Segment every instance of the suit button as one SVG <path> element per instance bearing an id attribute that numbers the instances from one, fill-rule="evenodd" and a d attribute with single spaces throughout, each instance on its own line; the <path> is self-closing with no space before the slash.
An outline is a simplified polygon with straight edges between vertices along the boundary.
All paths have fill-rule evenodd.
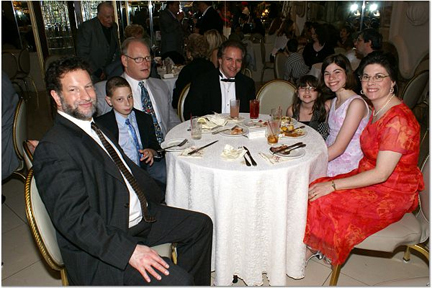
<path id="1" fill-rule="evenodd" d="M 124 206 L 125 208 L 129 208 L 129 203 L 125 203 Z"/>

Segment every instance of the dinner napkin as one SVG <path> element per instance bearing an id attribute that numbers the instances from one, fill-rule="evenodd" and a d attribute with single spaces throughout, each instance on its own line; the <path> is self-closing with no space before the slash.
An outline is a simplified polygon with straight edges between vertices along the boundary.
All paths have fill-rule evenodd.
<path id="1" fill-rule="evenodd" d="M 201 150 L 191 155 L 188 155 L 188 153 L 198 148 L 199 147 L 192 146 L 188 148 L 182 151 L 182 152 L 179 156 L 195 158 L 202 158 L 203 156 L 204 150 Z"/>
<path id="2" fill-rule="evenodd" d="M 201 123 L 202 123 L 202 128 L 205 129 L 211 129 L 217 126 L 225 126 L 227 122 L 227 120 L 219 116 L 219 117 L 215 115 L 207 115 L 209 116 L 201 117 L 197 120 Z"/>
<path id="3" fill-rule="evenodd" d="M 163 78 L 166 79 L 174 78 L 174 74 L 172 73 L 168 73 L 166 74 L 165 75 L 164 73 Z"/>
<path id="4" fill-rule="evenodd" d="M 276 164 L 286 162 L 291 160 L 288 158 L 281 157 L 273 154 L 259 153 L 259 155 L 263 158 L 270 164 Z"/>
<path id="5" fill-rule="evenodd" d="M 226 160 L 234 160 L 240 157 L 244 157 L 243 156 L 246 152 L 247 151 L 243 148 L 240 148 L 236 149 L 230 145 L 226 144 L 223 151 L 222 150 L 221 157 L 224 158 Z"/>
<path id="6" fill-rule="evenodd" d="M 256 128 L 252 129 L 249 128 L 249 134 L 248 132 L 247 136 L 249 139 L 264 138 L 266 133 L 266 128 L 264 127 L 260 128 Z"/>

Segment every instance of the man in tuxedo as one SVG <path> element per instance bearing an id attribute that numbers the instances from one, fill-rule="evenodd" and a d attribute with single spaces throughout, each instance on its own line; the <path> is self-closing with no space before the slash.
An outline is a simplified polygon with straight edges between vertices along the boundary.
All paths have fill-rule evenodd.
<path id="1" fill-rule="evenodd" d="M 207 30 L 216 29 L 221 35 L 223 32 L 223 21 L 220 16 L 218 12 L 212 7 L 212 1 L 198 1 L 198 9 L 201 15 L 197 21 L 194 32 L 203 35 Z"/>
<path id="2" fill-rule="evenodd" d="M 189 119 L 191 115 L 196 116 L 203 116 L 214 112 L 221 113 L 230 113 L 230 100 L 240 99 L 240 112 L 249 112 L 249 100 L 255 99 L 255 84 L 253 80 L 240 72 L 246 51 L 244 45 L 240 42 L 236 40 L 227 40 L 219 47 L 218 56 L 219 68 L 213 69 L 201 75 L 191 82 L 190 90 L 186 98 L 184 108 L 184 115 L 185 119 Z"/>
<path id="3" fill-rule="evenodd" d="M 120 55 L 119 42 L 117 33 L 118 29 L 116 22 L 114 20 L 114 9 L 111 3 L 107 2 L 102 2 L 97 7 L 97 17 L 89 20 L 81 24 L 78 30 L 77 41 L 77 55 L 84 59 L 91 65 L 92 77 L 95 82 L 106 79 L 106 73 L 105 68 L 111 63 L 118 59 Z"/>
<path id="4" fill-rule="evenodd" d="M 210 218 L 204 214 L 160 205 L 162 194 L 158 186 L 147 173 L 136 165 L 126 156 L 109 131 L 95 125 L 92 116 L 95 111 L 96 96 L 90 76 L 89 66 L 78 57 L 73 56 L 57 60 L 49 66 L 45 77 L 47 90 L 57 106 L 57 113 L 53 127 L 45 135 L 35 150 L 34 165 L 35 178 L 43 201 L 57 232 L 57 239 L 67 272 L 69 282 L 74 285 L 96 285 L 100 286 L 131 285 L 205 285 L 210 285 L 210 272 L 212 225 Z M 150 247 L 165 243 L 177 243 L 178 265 L 174 265 L 168 258 L 162 258 Z"/>

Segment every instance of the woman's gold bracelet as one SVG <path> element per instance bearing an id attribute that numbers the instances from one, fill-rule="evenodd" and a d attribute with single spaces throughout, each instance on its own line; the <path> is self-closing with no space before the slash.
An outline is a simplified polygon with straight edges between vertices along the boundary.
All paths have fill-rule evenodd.
<path id="1" fill-rule="evenodd" d="M 331 183 L 332 183 L 331 185 L 333 188 L 335 192 L 337 190 L 335 182 L 332 180 Z"/>

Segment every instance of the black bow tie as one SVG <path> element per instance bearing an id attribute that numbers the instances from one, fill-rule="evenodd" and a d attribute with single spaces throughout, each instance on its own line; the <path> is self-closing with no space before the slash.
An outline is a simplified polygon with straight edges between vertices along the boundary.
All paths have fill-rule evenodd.
<path id="1" fill-rule="evenodd" d="M 235 79 L 233 78 L 227 78 L 225 79 L 221 79 L 221 81 L 226 82 L 235 82 Z"/>
<path id="2" fill-rule="evenodd" d="M 222 77 L 221 81 L 226 82 L 235 82 L 235 78 L 222 78 L 224 77 L 220 71 L 219 73 L 220 77 Z"/>

